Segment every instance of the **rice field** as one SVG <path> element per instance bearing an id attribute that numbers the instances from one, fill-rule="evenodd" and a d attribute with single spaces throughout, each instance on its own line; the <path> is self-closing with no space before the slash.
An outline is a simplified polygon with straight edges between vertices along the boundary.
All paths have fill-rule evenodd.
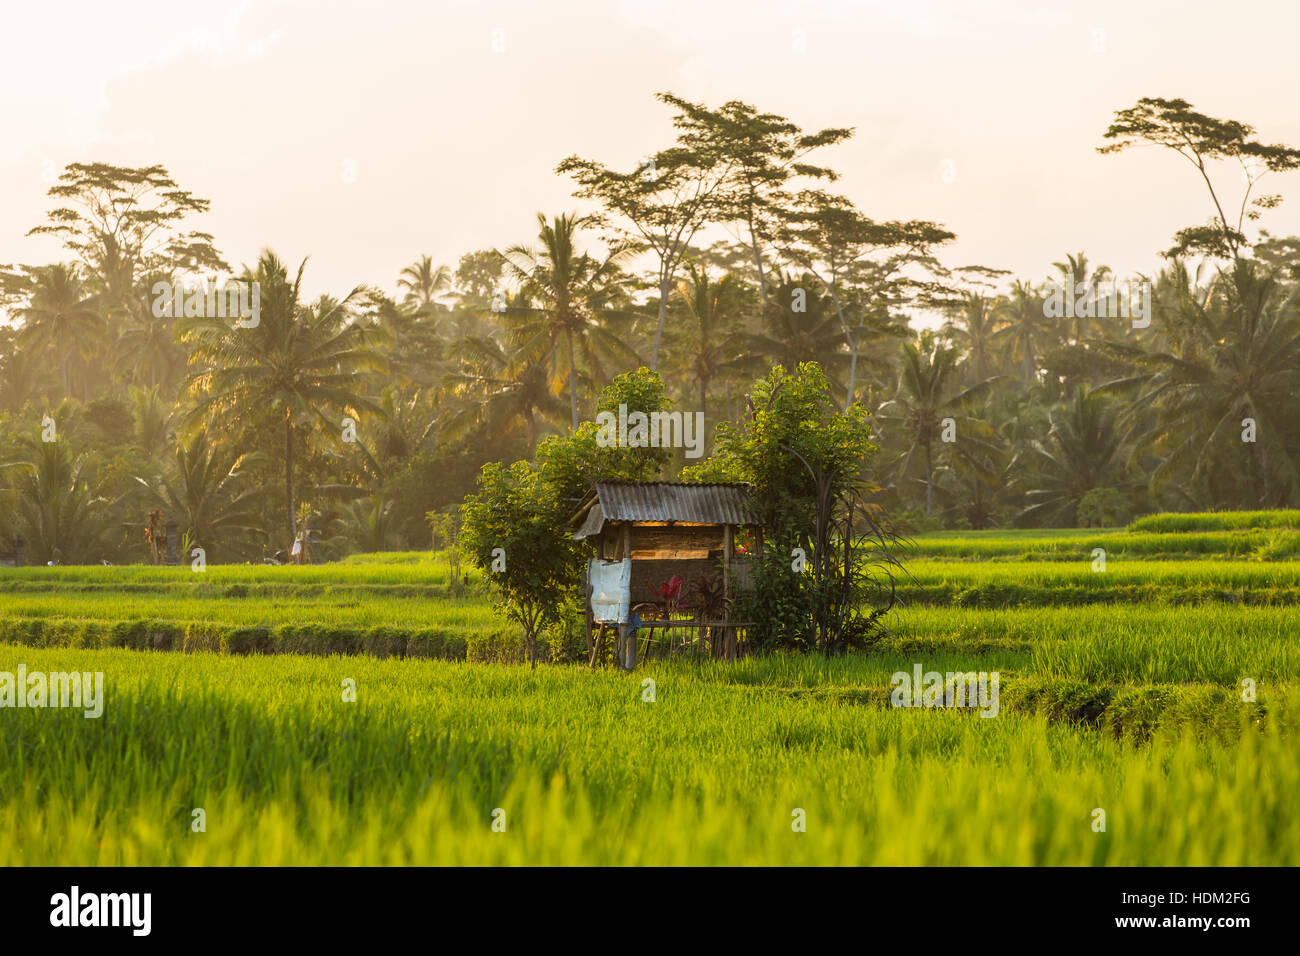
<path id="1" fill-rule="evenodd" d="M 631 674 L 572 666 L 479 663 L 472 654 L 419 660 L 416 634 L 500 635 L 503 625 L 473 579 L 453 595 L 445 561 L 435 554 L 374 555 L 316 568 L 0 568 L 0 672 L 102 671 L 105 689 L 101 718 L 62 708 L 0 708 L 0 865 L 616 864 L 1293 865 L 1300 863 L 1300 825 L 1293 798 L 1300 780 L 1300 616 L 1287 596 L 1300 586 L 1300 560 L 1197 544 L 1198 540 L 1279 534 L 1272 516 L 1243 527 L 1050 532 L 968 532 L 918 536 L 887 636 L 869 651 L 837 659 L 772 654 L 729 663 L 652 662 Z M 917 668 L 944 673 L 997 672 L 1001 704 L 992 720 L 960 707 L 894 707 L 892 675 Z M 216 627 L 265 630 L 270 643 L 158 652 L 124 638 L 142 626 L 196 633 Z M 316 655 L 274 639 L 287 627 L 405 638 L 346 646 L 355 653 Z M 1106 571 L 1093 571 L 1093 547 L 1107 550 Z"/>

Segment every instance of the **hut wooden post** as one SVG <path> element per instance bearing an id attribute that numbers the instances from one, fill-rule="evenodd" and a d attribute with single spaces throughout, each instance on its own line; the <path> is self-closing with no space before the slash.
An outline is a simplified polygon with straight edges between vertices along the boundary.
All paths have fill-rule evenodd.
<path id="1" fill-rule="evenodd" d="M 723 535 L 723 551 L 722 555 L 723 565 L 724 602 L 729 600 L 731 592 L 730 581 L 731 560 L 734 549 L 734 527 L 726 524 Z M 724 603 L 724 620 L 726 620 L 725 609 Z"/>
<path id="2" fill-rule="evenodd" d="M 636 640 L 627 623 L 620 623 L 618 627 L 618 663 L 625 669 L 630 671 L 635 667 L 636 653 Z M 620 548 L 622 560 L 631 560 L 631 536 L 632 522 L 625 522 L 621 528 Z M 629 616 L 631 611 L 629 600 Z"/>
<path id="3" fill-rule="evenodd" d="M 625 663 L 625 667 L 629 672 L 635 669 L 637 657 L 637 640 L 635 632 L 629 630 L 629 625 L 622 625 L 621 629 L 624 633 Z"/>
<path id="4" fill-rule="evenodd" d="M 723 537 L 723 593 L 724 601 L 722 618 L 724 623 L 723 627 L 725 654 L 728 659 L 735 657 L 734 636 L 733 629 L 725 625 L 729 623 L 728 603 L 731 595 L 731 560 L 734 549 L 734 529 L 732 525 L 725 525 Z"/>
<path id="5" fill-rule="evenodd" d="M 591 607 L 590 563 L 588 561 L 584 575 L 584 596 L 583 600 L 585 625 L 586 651 L 589 658 L 593 658 L 593 635 L 594 617 Z"/>

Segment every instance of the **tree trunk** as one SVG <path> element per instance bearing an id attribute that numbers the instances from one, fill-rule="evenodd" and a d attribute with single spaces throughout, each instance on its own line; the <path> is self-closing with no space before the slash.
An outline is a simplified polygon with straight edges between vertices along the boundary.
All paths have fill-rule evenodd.
<path id="1" fill-rule="evenodd" d="M 293 429 L 291 412 L 287 410 L 285 425 L 285 485 L 289 535 L 289 547 L 291 551 L 293 542 L 296 538 L 296 518 L 294 500 L 293 475 Z"/>
<path id="2" fill-rule="evenodd" d="M 758 246 L 752 208 L 749 212 L 748 221 L 751 244 L 751 249 L 753 253 L 760 281 L 760 290 L 762 311 L 761 315 L 765 317 L 767 301 L 767 288 L 766 277 L 760 251 Z"/>
<path id="3" fill-rule="evenodd" d="M 846 399 L 845 409 L 851 408 L 856 383 L 857 341 L 844 317 L 836 289 L 836 282 L 832 281 L 829 286 L 834 306 L 844 334 L 850 353 L 850 367 Z"/>
<path id="4" fill-rule="evenodd" d="M 668 301 L 669 290 L 671 282 L 671 272 L 665 267 L 662 273 L 659 287 L 660 295 L 657 324 L 652 353 L 651 370 L 656 371 L 666 316 Z"/>
<path id="5" fill-rule="evenodd" d="M 576 377 L 574 343 L 572 329 L 566 331 L 569 368 L 568 373 L 568 386 L 571 410 L 572 430 L 575 434 L 578 427 L 578 415 L 576 395 Z"/>
<path id="6" fill-rule="evenodd" d="M 845 409 L 847 411 L 852 405 L 856 384 L 856 367 L 858 356 L 857 342 L 856 338 L 846 332 L 847 337 L 850 350 L 850 368 L 847 389 Z"/>
<path id="7" fill-rule="evenodd" d="M 926 452 L 926 481 L 927 485 L 926 502 L 926 511 L 927 515 L 931 514 L 933 510 L 933 481 L 932 450 L 930 442 L 927 441 L 925 450 Z"/>

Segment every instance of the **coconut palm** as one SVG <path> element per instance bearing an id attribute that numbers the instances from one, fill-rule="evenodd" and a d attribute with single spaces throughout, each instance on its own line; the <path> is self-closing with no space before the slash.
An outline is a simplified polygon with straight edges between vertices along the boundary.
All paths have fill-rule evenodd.
<path id="1" fill-rule="evenodd" d="M 705 268 L 687 263 L 687 277 L 679 281 L 676 292 L 686 315 L 681 325 L 668 331 L 667 358 L 678 370 L 684 382 L 689 382 L 698 395 L 699 410 L 707 415 L 711 385 L 739 371 L 744 359 L 737 335 L 747 296 L 739 279 L 730 272 L 717 281 L 712 279 Z"/>
<path id="2" fill-rule="evenodd" d="M 446 376 L 445 382 L 452 400 L 439 423 L 441 432 L 451 438 L 461 437 L 480 427 L 493 439 L 510 438 L 522 423 L 527 454 L 531 455 L 545 426 L 562 427 L 566 414 L 565 403 L 553 391 L 547 369 L 541 362 L 509 348 L 499 335 L 470 335 L 457 340 L 450 347 L 457 368 Z M 524 307 L 518 303 L 512 303 L 511 307 Z"/>
<path id="3" fill-rule="evenodd" d="M 16 410 L 29 400 L 43 394 L 48 396 L 57 393 L 59 387 L 57 378 L 47 362 L 36 350 L 17 346 L 18 333 L 12 328 L 0 327 L 0 408 Z"/>
<path id="4" fill-rule="evenodd" d="M 17 311 L 25 326 L 19 343 L 23 346 L 50 351 L 61 370 L 66 395 L 71 395 L 71 364 L 75 356 L 85 353 L 103 333 L 104 321 L 75 265 L 56 264 L 33 270 L 33 283 L 28 305 Z"/>
<path id="5" fill-rule="evenodd" d="M 430 255 L 424 255 L 417 261 L 401 270 L 397 285 L 403 293 L 402 305 L 413 311 L 429 313 L 438 306 L 437 297 L 450 290 L 452 282 L 452 274 L 446 265 L 433 266 Z"/>
<path id="6" fill-rule="evenodd" d="M 157 298 L 152 292 L 157 283 L 175 281 L 173 276 L 162 272 L 150 272 L 137 286 L 136 294 L 123 302 L 123 320 L 113 348 L 116 371 L 132 381 L 150 386 L 168 385 L 184 373 L 186 357 L 175 336 L 177 317 L 172 314 L 173 308 L 170 302 L 165 302 L 160 315 L 155 314 L 154 306 Z"/>
<path id="7" fill-rule="evenodd" d="M 164 402 L 157 387 L 146 388 L 132 385 L 127 391 L 135 420 L 135 439 L 137 446 L 151 458 L 159 456 L 172 440 L 172 427 L 173 411 L 169 403 Z"/>
<path id="8" fill-rule="evenodd" d="M 970 371 L 975 380 L 981 381 L 993 373 L 996 340 L 1000 319 L 996 300 L 977 292 L 966 292 L 943 327 L 944 335 L 962 348 L 965 353 L 965 360 L 970 363 Z"/>
<path id="9" fill-rule="evenodd" d="M 204 431 L 194 435 L 187 444 L 178 444 L 169 470 L 160 475 L 135 478 L 147 490 L 152 501 L 177 522 L 180 530 L 192 543 L 205 549 L 211 559 L 240 551 L 239 539 L 249 539 L 258 533 L 259 505 L 263 490 L 254 483 L 249 468 L 265 457 L 256 452 L 234 455 L 213 444 Z"/>
<path id="10" fill-rule="evenodd" d="M 1122 464 L 1123 436 L 1116 423 L 1117 411 L 1112 401 L 1103 394 L 1091 393 L 1078 386 L 1067 403 L 1049 412 L 1050 428 L 1046 439 L 1034 440 L 1014 464 L 1024 475 L 1026 508 L 1020 513 L 1020 522 L 1038 526 L 1071 527 L 1077 524 L 1077 509 L 1086 494 L 1094 489 L 1127 487 Z"/>
<path id="11" fill-rule="evenodd" d="M 329 553 L 340 555 L 359 552 L 368 553 L 392 550 L 397 546 L 397 524 L 391 514 L 393 502 L 377 495 L 371 498 L 355 500 L 341 506 L 330 524 L 324 546 Z"/>
<path id="12" fill-rule="evenodd" d="M 111 516 L 114 503 L 105 496 L 92 467 L 85 457 L 72 458 L 67 452 L 65 441 L 28 443 L 25 459 L 0 466 L 18 473 L 11 492 L 18 533 L 25 539 L 29 556 L 35 563 L 82 564 L 96 562 L 111 553 L 114 528 Z"/>
<path id="13" fill-rule="evenodd" d="M 305 258 L 292 279 L 283 263 L 271 251 L 265 251 L 254 269 L 245 270 L 244 280 L 260 285 L 260 316 L 251 328 L 215 317 L 183 321 L 180 336 L 192 346 L 186 391 L 196 402 L 185 423 L 192 432 L 206 424 L 230 434 L 283 431 L 285 511 L 289 542 L 297 536 L 294 479 L 295 448 L 316 425 L 335 443 L 342 440 L 341 416 L 359 419 L 363 411 L 379 413 L 378 405 L 364 394 L 372 376 L 388 367 L 380 347 L 386 336 L 381 328 L 353 321 L 352 306 L 364 290 L 358 287 L 339 301 L 325 295 L 309 307 L 300 301 Z"/>
<path id="14" fill-rule="evenodd" d="M 1112 345 L 1112 353 L 1126 358 L 1135 370 L 1134 375 L 1108 389 L 1137 393 L 1125 419 L 1136 428 L 1135 438 L 1164 458 L 1152 475 L 1153 488 L 1182 472 L 1207 493 L 1199 496 L 1240 507 L 1268 507 L 1294 502 L 1300 495 L 1300 435 L 1292 408 L 1300 387 L 1300 293 L 1281 284 L 1256 263 L 1244 259 L 1234 263 L 1203 296 L 1183 287 L 1170 307 L 1156 308 L 1155 321 L 1161 325 L 1159 341 L 1167 343 L 1165 351 L 1145 351 L 1136 346 Z M 1253 423 L 1256 441 L 1242 440 L 1247 418 Z"/>
<path id="15" fill-rule="evenodd" d="M 843 330 L 830 297 L 822 293 L 820 283 L 810 275 L 799 278 L 780 273 L 769 288 L 770 293 L 761 331 L 756 333 L 742 333 L 740 338 L 754 372 L 778 363 L 786 368 L 797 368 L 802 362 L 813 361 L 818 363 L 836 390 L 846 390 L 839 375 L 847 369 L 848 355 Z"/>
<path id="16" fill-rule="evenodd" d="M 619 266 L 633 251 L 628 243 L 614 243 L 603 259 L 577 251 L 576 235 L 594 220 L 565 213 L 548 222 L 542 213 L 537 214 L 539 248 L 514 245 L 501 252 L 506 275 L 518 285 L 529 305 L 509 307 L 499 315 L 509 334 L 509 344 L 522 355 L 542 362 L 548 369 L 554 394 L 568 393 L 572 429 L 578 429 L 578 382 L 581 374 L 591 381 L 606 381 L 615 368 L 637 362 L 636 353 L 618 333 L 630 326 L 633 315 L 624 309 L 626 277 Z"/>
<path id="17" fill-rule="evenodd" d="M 1112 275 L 1109 266 L 1101 265 L 1093 269 L 1084 252 L 1074 254 L 1067 254 L 1064 261 L 1053 263 L 1063 287 L 1068 283 L 1073 285 L 1077 301 L 1081 301 L 1083 296 L 1093 296 L 1097 294 L 1099 284 L 1106 281 Z M 1085 309 L 1076 308 L 1073 318 L 1073 340 L 1076 345 L 1083 343 L 1087 334 L 1088 316 L 1078 314 Z"/>
<path id="18" fill-rule="evenodd" d="M 1013 356 L 1018 356 L 1022 364 L 1022 374 L 1025 381 L 1031 383 L 1037 380 L 1038 368 L 1038 358 L 1044 344 L 1050 340 L 1051 333 L 1045 316 L 1043 299 L 1027 282 L 1015 281 L 1009 296 L 1000 300 L 995 311 L 996 320 L 1003 324 L 994 339 L 1000 345 L 1005 344 Z"/>
<path id="19" fill-rule="evenodd" d="M 961 388 L 958 349 L 944 345 L 933 332 L 925 331 L 914 341 L 902 343 L 901 368 L 896 398 L 881 405 L 877 418 L 885 438 L 892 440 L 891 431 L 905 436 L 905 449 L 890 470 L 900 480 L 912 474 L 918 463 L 923 466 L 927 513 L 933 513 L 935 489 L 935 442 L 943 437 L 945 418 L 951 418 L 957 440 L 944 446 L 955 448 L 969 442 L 972 447 L 959 453 L 971 455 L 971 466 L 975 464 L 976 448 L 992 454 L 995 435 L 988 424 L 967 414 L 975 404 L 987 396 L 1001 379 L 994 376 L 965 389 Z"/>

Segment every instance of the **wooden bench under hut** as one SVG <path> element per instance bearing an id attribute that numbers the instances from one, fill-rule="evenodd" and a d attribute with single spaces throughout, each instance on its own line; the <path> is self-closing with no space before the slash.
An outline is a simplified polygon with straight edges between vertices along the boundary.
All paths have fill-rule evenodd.
<path id="1" fill-rule="evenodd" d="M 750 556 L 762 553 L 762 529 L 749 485 L 736 484 L 631 483 L 600 482 L 586 496 L 568 522 L 577 529 L 573 537 L 593 544 L 586 574 L 587 647 L 592 665 L 600 658 L 608 630 L 615 636 L 615 661 L 631 670 L 639 656 L 684 654 L 732 659 L 746 652 L 747 623 L 732 619 L 734 597 L 750 584 Z"/>

